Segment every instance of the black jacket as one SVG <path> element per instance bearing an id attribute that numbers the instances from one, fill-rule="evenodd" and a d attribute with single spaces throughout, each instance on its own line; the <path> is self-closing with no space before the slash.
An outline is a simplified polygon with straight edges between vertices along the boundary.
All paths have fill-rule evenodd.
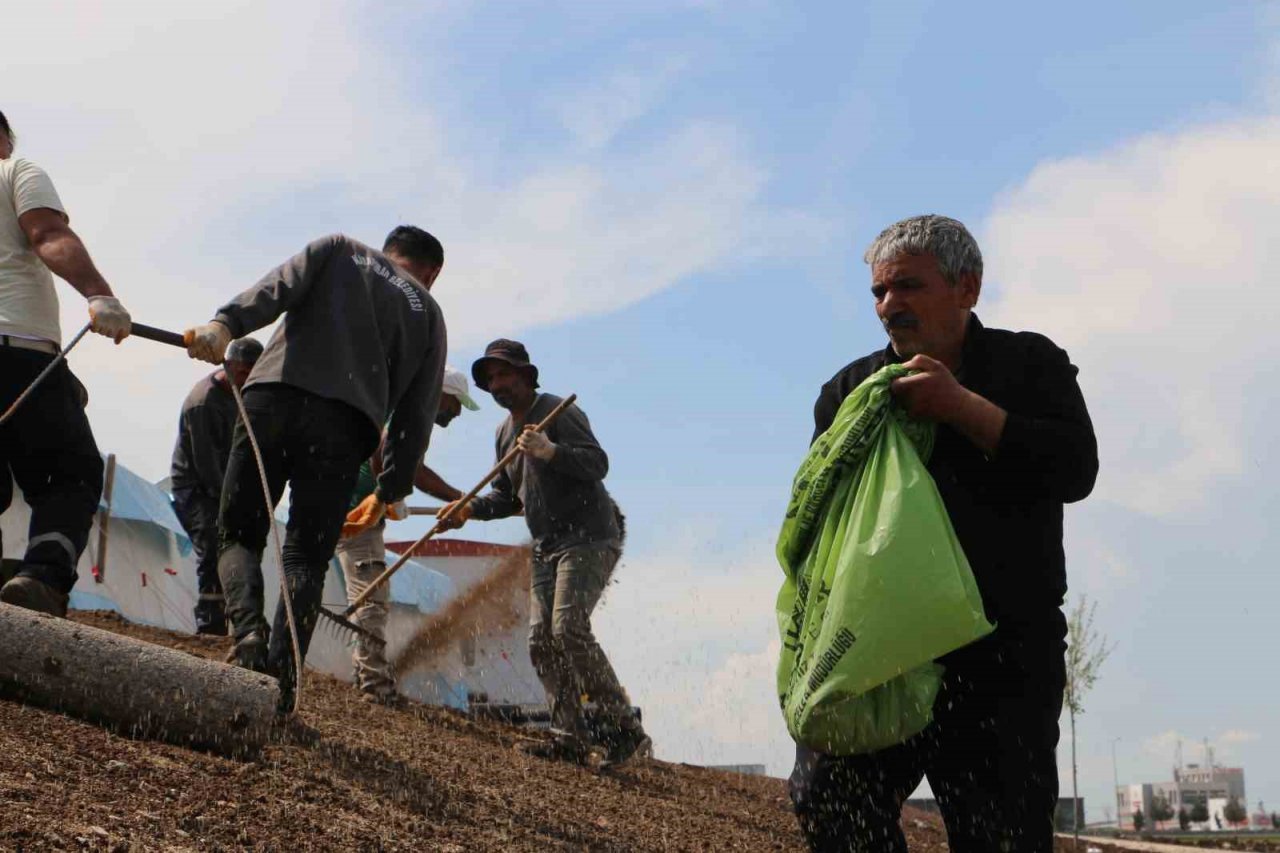
<path id="1" fill-rule="evenodd" d="M 1068 354 L 1040 334 L 984 328 L 974 315 L 966 333 L 962 365 L 956 376 L 963 385 L 1009 412 L 998 448 L 990 458 L 955 430 L 940 424 L 929 466 L 960 542 L 973 568 L 988 616 L 1005 633 L 1034 633 L 1051 625 L 1055 634 L 1063 623 L 1059 611 L 1067 590 L 1063 544 L 1063 504 L 1084 499 L 1092 490 L 1098 470 L 1097 444 L 1090 418 Z M 856 386 L 886 364 L 902 361 L 890 347 L 843 367 L 822 389 L 815 407 L 815 439 L 829 427 L 842 401 Z"/>
<path id="2" fill-rule="evenodd" d="M 194 494 L 216 507 L 219 501 L 230 450 L 232 434 L 237 417 L 237 409 L 231 392 L 226 386 L 227 379 L 215 381 L 216 371 L 197 382 L 184 402 L 179 419 L 178 434 L 171 461 L 171 490 L 176 496 Z"/>
<path id="3" fill-rule="evenodd" d="M 220 309 L 215 319 L 225 324 L 238 338 L 283 317 L 244 388 L 267 383 L 282 383 L 353 406 L 367 417 L 371 436 L 386 432 L 377 491 L 380 498 L 390 503 L 411 493 L 414 475 L 425 453 L 438 406 L 447 349 L 447 334 L 442 312 L 425 287 L 397 268 L 385 255 L 340 234 L 318 239 Z"/>
<path id="4" fill-rule="evenodd" d="M 520 453 L 501 471 L 489 493 L 471 501 L 473 517 L 482 520 L 508 517 L 523 508 L 527 524 L 537 552 L 544 556 L 569 547 L 593 543 L 620 541 L 622 537 L 621 514 L 602 482 L 608 471 L 608 458 L 595 437 L 585 414 L 575 405 L 570 405 L 547 429 L 547 436 L 556 446 L 556 454 L 547 463 Z M 517 425 L 509 415 L 499 426 L 495 442 L 496 456 L 500 459 L 513 447 L 525 423 L 540 423 L 561 401 L 560 397 L 546 393 L 538 395 L 524 422 Z"/>

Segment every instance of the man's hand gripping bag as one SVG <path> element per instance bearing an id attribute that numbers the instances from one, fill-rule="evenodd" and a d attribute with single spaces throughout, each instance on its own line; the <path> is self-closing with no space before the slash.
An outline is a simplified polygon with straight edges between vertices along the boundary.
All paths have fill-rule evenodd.
<path id="1" fill-rule="evenodd" d="M 893 401 L 888 385 L 910 371 L 891 364 L 869 378 L 846 397 L 830 428 L 814 443 L 797 474 L 776 550 L 786 576 L 776 604 L 783 646 L 776 684 L 788 729 L 797 743 L 833 755 L 851 755 L 877 750 L 905 741 L 929 725 L 943 670 L 934 660 L 991 632 L 972 572 L 925 462 L 933 448 L 934 424 L 910 420 Z"/>

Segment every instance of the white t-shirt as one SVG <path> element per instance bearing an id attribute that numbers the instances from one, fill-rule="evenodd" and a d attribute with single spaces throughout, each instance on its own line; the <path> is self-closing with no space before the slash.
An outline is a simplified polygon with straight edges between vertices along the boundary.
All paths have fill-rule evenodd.
<path id="1" fill-rule="evenodd" d="M 32 249 L 19 224 L 19 216 L 34 209 L 47 208 L 66 213 L 50 178 L 40 167 L 23 158 L 0 160 L 0 333 L 47 340 L 61 344 L 58 301 L 52 274 Z"/>

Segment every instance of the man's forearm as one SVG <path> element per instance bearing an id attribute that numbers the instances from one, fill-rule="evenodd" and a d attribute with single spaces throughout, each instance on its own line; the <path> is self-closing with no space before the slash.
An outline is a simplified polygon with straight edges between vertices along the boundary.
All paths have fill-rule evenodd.
<path id="1" fill-rule="evenodd" d="M 464 493 L 450 485 L 431 469 L 424 464 L 419 466 L 415 476 L 415 484 L 416 488 L 435 498 L 446 501 L 454 501 L 460 499 Z"/>
<path id="2" fill-rule="evenodd" d="M 980 395 L 966 389 L 965 393 L 952 415 L 947 422 L 988 456 L 994 454 L 999 446 L 1007 418 L 1007 411 Z"/>
<path id="3" fill-rule="evenodd" d="M 33 245 L 34 251 L 52 272 L 63 279 L 86 298 L 114 295 L 109 285 L 96 268 L 86 248 L 78 236 L 68 226 L 48 234 Z"/>

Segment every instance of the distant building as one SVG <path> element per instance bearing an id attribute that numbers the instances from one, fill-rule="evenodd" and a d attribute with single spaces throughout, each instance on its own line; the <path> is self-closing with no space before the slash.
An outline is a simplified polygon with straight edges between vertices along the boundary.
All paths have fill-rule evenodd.
<path id="1" fill-rule="evenodd" d="M 1133 814 L 1137 811 L 1141 811 L 1144 817 L 1148 819 L 1148 825 L 1154 799 L 1153 785 L 1148 783 L 1123 786 L 1116 791 L 1118 824 L 1122 828 L 1133 828 Z"/>
<path id="2" fill-rule="evenodd" d="M 1084 798 L 1059 797 L 1057 804 L 1054 818 L 1055 828 L 1059 831 L 1071 831 L 1078 827 L 1084 828 L 1085 823 L 1085 816 Z"/>
<path id="3" fill-rule="evenodd" d="M 1211 811 L 1211 801 L 1219 800 L 1225 802 L 1234 797 L 1240 803 L 1246 803 L 1244 773 L 1242 768 L 1231 768 L 1208 764 L 1204 765 L 1190 764 L 1183 768 L 1174 768 L 1172 781 L 1122 786 L 1116 791 L 1118 817 L 1122 828 L 1132 828 L 1134 811 L 1140 808 L 1149 826 L 1153 825 L 1151 815 L 1153 803 L 1163 797 L 1175 814 L 1184 807 L 1190 810 L 1197 805 L 1203 805 Z"/>

